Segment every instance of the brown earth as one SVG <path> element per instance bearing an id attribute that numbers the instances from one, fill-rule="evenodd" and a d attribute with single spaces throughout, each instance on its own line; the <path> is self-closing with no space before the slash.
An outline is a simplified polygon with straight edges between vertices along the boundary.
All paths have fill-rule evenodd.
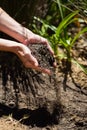
<path id="1" fill-rule="evenodd" d="M 46 67 L 51 69 L 53 75 L 49 76 L 36 71 L 29 69 L 25 69 L 17 57 L 12 54 L 6 53 L 6 54 L 2 52 L 0 56 L 0 65 L 1 63 L 0 72 L 0 130 L 55 130 L 87 130 L 87 79 L 86 81 L 87 76 L 78 66 L 73 63 L 72 64 L 70 69 L 70 64 L 64 64 L 64 61 L 61 62 L 56 69 L 56 70 L 52 67 L 54 59 L 49 55 L 48 51 L 41 46 L 36 46 L 32 48 L 36 51 L 32 53 L 37 56 L 37 52 L 39 52 L 38 59 L 41 66 Z M 86 38 L 85 40 L 83 37 L 78 40 L 73 49 L 73 54 L 80 63 L 87 67 L 87 61 Z"/>

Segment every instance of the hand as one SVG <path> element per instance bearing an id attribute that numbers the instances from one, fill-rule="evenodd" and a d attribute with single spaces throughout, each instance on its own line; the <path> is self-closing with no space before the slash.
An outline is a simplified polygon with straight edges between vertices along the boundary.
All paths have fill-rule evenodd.
<path id="1" fill-rule="evenodd" d="M 19 44 L 19 46 L 16 50 L 16 53 L 23 63 L 26 68 L 31 68 L 37 70 L 41 72 L 46 73 L 50 75 L 51 74 L 50 70 L 43 68 L 38 65 L 38 62 L 36 58 L 32 56 L 34 55 L 31 54 L 31 52 L 28 47 L 22 44 Z"/>
<path id="2" fill-rule="evenodd" d="M 44 38 L 36 34 L 35 34 L 26 28 L 24 28 L 24 34 L 26 38 L 23 42 L 23 44 L 28 45 L 29 44 L 33 44 L 31 43 L 37 44 L 37 43 L 46 45 L 49 50 L 51 54 L 55 54 L 54 53 L 48 41 L 46 41 L 48 40 Z"/>

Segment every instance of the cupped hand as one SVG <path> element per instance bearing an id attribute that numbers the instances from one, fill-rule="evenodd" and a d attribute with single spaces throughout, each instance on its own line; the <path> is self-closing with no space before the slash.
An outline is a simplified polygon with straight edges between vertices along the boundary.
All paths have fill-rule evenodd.
<path id="1" fill-rule="evenodd" d="M 25 29 L 25 36 L 26 38 L 23 42 L 23 44 L 28 45 L 32 43 L 36 44 L 40 43 L 38 44 L 42 44 L 46 45 L 51 54 L 55 54 L 54 53 L 47 39 L 43 37 L 32 32 L 26 28 Z"/>
<path id="2" fill-rule="evenodd" d="M 18 46 L 17 51 L 16 53 L 23 63 L 26 68 L 31 68 L 41 72 L 46 73 L 50 75 L 51 73 L 52 72 L 48 69 L 43 68 L 39 66 L 37 59 L 32 55 L 30 49 L 26 46 L 22 44 L 19 44 L 19 48 Z"/>

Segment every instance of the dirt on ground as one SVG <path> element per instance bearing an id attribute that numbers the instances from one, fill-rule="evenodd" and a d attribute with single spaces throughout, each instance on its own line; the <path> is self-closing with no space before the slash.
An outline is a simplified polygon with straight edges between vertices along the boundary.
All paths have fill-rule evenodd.
<path id="1" fill-rule="evenodd" d="M 21 64 L 17 59 L 18 58 L 13 58 L 13 59 L 12 63 L 6 62 L 9 61 L 12 56 L 7 59 L 1 60 L 1 80 L 0 104 L 0 130 L 54 130 L 87 130 L 87 76 L 76 63 L 68 64 L 68 62 L 67 61 L 65 65 L 63 61 L 59 63 L 56 69 L 53 68 L 53 66 L 54 58 L 50 57 L 49 54 L 47 55 L 48 50 L 42 49 L 41 50 L 42 46 L 39 50 L 35 45 L 36 50 L 35 52 L 35 56 L 38 50 L 43 54 L 42 58 L 42 60 L 40 54 L 38 59 L 39 61 L 41 66 L 45 67 L 50 68 L 52 72 L 52 76 L 49 76 L 45 74 L 43 74 L 39 72 L 23 69 L 20 65 L 20 71 L 18 66 Z M 87 67 L 87 42 L 86 38 L 81 37 L 76 43 L 74 48 L 73 49 L 73 53 L 74 57 L 78 60 L 78 62 Z M 11 69 L 13 61 L 16 62 L 14 66 L 16 66 L 16 70 L 15 67 Z M 28 88 L 28 83 L 31 88 Z M 3 66 L 2 62 L 5 62 Z M 42 61 L 44 61 L 44 65 L 43 63 Z M 48 58 L 46 59 L 43 58 Z M 4 91 L 3 89 L 4 86 Z"/>

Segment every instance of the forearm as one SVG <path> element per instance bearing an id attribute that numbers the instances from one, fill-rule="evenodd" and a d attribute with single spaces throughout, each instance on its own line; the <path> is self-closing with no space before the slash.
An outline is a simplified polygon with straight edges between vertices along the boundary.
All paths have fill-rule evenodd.
<path id="1" fill-rule="evenodd" d="M 19 43 L 9 40 L 1 39 L 0 40 L 0 51 L 6 51 L 11 52 L 17 54 L 18 49 L 19 51 L 20 45 L 21 45 L 23 44 Z"/>
<path id="2" fill-rule="evenodd" d="M 26 29 L 23 27 L 17 22 L 12 18 L 3 10 L 0 8 L 0 30 L 5 33 L 9 35 L 19 41 L 23 43 L 27 36 L 26 37 L 27 32 L 26 34 Z M 32 33 L 31 30 L 30 33 Z"/>

